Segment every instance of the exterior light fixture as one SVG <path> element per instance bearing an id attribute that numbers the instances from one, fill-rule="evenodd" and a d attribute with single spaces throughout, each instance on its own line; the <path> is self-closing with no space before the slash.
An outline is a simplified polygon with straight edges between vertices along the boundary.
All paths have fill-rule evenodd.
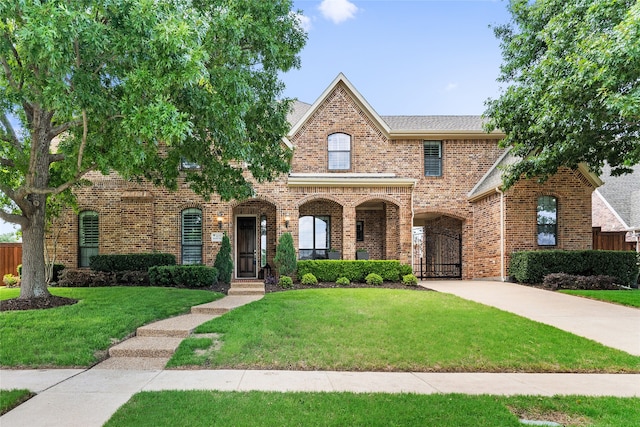
<path id="1" fill-rule="evenodd" d="M 290 216 L 288 215 L 284 217 L 285 221 L 285 228 L 287 229 L 289 228 Z"/>
<path id="2" fill-rule="evenodd" d="M 222 215 L 220 215 L 217 217 L 218 227 L 221 231 L 222 228 L 222 225 L 223 219 Z"/>

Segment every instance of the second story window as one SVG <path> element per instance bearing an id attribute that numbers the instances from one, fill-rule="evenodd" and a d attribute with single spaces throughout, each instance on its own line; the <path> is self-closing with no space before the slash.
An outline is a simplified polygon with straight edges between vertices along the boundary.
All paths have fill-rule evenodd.
<path id="1" fill-rule="evenodd" d="M 347 170 L 351 169 L 350 159 L 351 157 L 351 136 L 343 133 L 335 133 L 328 136 L 328 170 Z"/>
<path id="2" fill-rule="evenodd" d="M 424 141 L 424 176 L 442 176 L 442 141 Z"/>

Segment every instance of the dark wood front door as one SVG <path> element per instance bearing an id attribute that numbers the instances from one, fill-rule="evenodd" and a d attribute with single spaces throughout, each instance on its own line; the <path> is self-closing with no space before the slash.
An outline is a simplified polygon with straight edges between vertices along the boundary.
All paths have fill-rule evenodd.
<path id="1" fill-rule="evenodd" d="M 256 218 L 252 217 L 237 217 L 237 243 L 238 277 L 256 277 Z"/>

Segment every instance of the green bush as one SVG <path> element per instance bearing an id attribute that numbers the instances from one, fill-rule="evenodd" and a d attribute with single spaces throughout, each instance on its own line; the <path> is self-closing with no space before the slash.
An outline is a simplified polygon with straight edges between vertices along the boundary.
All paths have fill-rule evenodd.
<path id="1" fill-rule="evenodd" d="M 218 280 L 223 283 L 228 284 L 231 282 L 231 278 L 233 269 L 233 262 L 231 256 L 231 247 L 229 238 L 225 233 L 223 237 L 222 242 L 220 249 L 215 258 L 214 267 L 218 270 L 219 276 Z"/>
<path id="2" fill-rule="evenodd" d="M 377 286 L 382 284 L 383 282 L 383 278 L 379 275 L 375 273 L 371 273 L 366 276 L 365 281 L 368 285 L 372 285 Z"/>
<path id="3" fill-rule="evenodd" d="M 336 282 L 339 277 L 344 277 L 348 279 L 352 282 L 364 282 L 366 276 L 371 273 L 375 273 L 381 276 L 385 281 L 399 281 L 401 276 L 400 272 L 407 270 L 396 260 L 304 260 L 298 262 L 298 274 L 301 276 L 308 273 L 314 274 L 320 282 Z"/>
<path id="4" fill-rule="evenodd" d="M 278 285 L 281 287 L 286 289 L 294 287 L 293 286 L 293 281 L 291 277 L 282 275 L 284 276 L 281 276 L 278 282 Z"/>
<path id="5" fill-rule="evenodd" d="M 280 275 L 289 276 L 295 273 L 297 269 L 297 261 L 291 233 L 285 233 L 280 236 L 279 242 L 276 249 L 276 253 L 274 258 L 274 262 Z"/>
<path id="6" fill-rule="evenodd" d="M 350 282 L 348 278 L 344 277 L 338 277 L 340 278 L 336 279 L 336 284 L 342 286 L 349 286 L 350 284 Z"/>
<path id="7" fill-rule="evenodd" d="M 20 285 L 20 277 L 14 275 L 10 273 L 8 273 L 3 276 L 3 282 L 5 286 L 10 287 L 19 287 Z"/>
<path id="8" fill-rule="evenodd" d="M 144 254 L 121 254 L 95 255 L 90 258 L 90 268 L 95 271 L 113 272 L 118 271 L 147 271 L 150 267 L 157 266 L 161 266 L 176 265 L 176 260 L 174 255 L 165 253 L 148 253 Z"/>
<path id="9" fill-rule="evenodd" d="M 20 264 L 17 266 L 17 270 L 18 276 L 21 276 L 22 268 L 22 264 Z"/>
<path id="10" fill-rule="evenodd" d="M 212 286 L 216 284 L 218 280 L 218 272 L 216 268 L 200 265 L 174 265 L 172 266 L 154 266 L 149 269 L 149 281 L 152 286 L 187 288 L 203 288 Z"/>
<path id="11" fill-rule="evenodd" d="M 65 269 L 61 271 L 57 286 L 64 287 L 97 287 L 112 286 L 116 285 L 114 273 L 96 271 L 84 269 Z"/>
<path id="12" fill-rule="evenodd" d="M 60 276 L 60 272 L 66 267 L 62 264 L 57 263 L 53 264 L 52 276 L 51 281 L 54 282 L 58 282 Z"/>
<path id="13" fill-rule="evenodd" d="M 410 274 L 404 275 L 402 279 L 403 284 L 410 286 L 417 286 L 418 282 L 418 280 L 416 276 L 411 273 Z"/>
<path id="14" fill-rule="evenodd" d="M 636 252 L 628 251 L 611 251 L 589 250 L 573 251 L 552 250 L 530 251 L 516 252 L 512 254 L 508 273 L 519 283 L 542 283 L 545 276 L 552 273 L 563 273 L 584 276 L 599 276 L 603 275 L 616 277 L 619 283 L 628 286 L 635 286 L 638 275 L 638 256 Z"/>
<path id="15" fill-rule="evenodd" d="M 301 279 L 301 283 L 304 285 L 317 285 L 318 281 L 316 277 L 311 273 L 308 273 L 303 275 Z"/>
<path id="16" fill-rule="evenodd" d="M 412 269 L 411 265 L 405 264 L 401 264 L 399 270 L 399 274 L 402 278 L 403 277 L 409 274 L 413 274 L 413 267 Z"/>

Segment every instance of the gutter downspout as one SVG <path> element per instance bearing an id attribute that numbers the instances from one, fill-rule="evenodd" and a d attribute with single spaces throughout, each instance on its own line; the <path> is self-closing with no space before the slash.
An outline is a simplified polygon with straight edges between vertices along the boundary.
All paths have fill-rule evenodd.
<path id="1" fill-rule="evenodd" d="M 501 279 L 502 282 L 506 282 L 505 269 L 505 241 L 504 243 L 505 235 L 505 216 L 504 197 L 504 193 L 500 188 L 496 188 L 496 192 L 500 194 L 500 257 Z"/>

